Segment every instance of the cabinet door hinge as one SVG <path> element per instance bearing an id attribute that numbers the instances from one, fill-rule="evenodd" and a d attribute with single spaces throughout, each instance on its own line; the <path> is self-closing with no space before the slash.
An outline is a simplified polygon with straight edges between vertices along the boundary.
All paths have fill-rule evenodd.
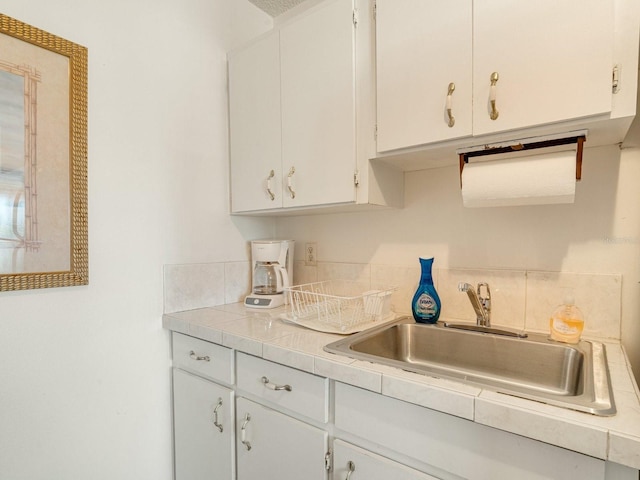
<path id="1" fill-rule="evenodd" d="M 374 126 L 374 133 L 373 131 L 374 140 L 377 141 L 378 133 L 378 127 L 376 123 Z"/>
<path id="2" fill-rule="evenodd" d="M 357 9 L 354 9 L 352 18 L 354 27 L 357 27 L 358 21 L 358 13 Z"/>
<path id="3" fill-rule="evenodd" d="M 373 7 L 373 20 L 375 21 L 377 18 L 377 2 L 374 2 Z"/>
<path id="4" fill-rule="evenodd" d="M 328 450 L 324 458 L 325 466 L 325 470 L 329 472 L 332 470 L 333 461 L 332 450 Z"/>
<path id="5" fill-rule="evenodd" d="M 618 64 L 613 67 L 612 78 L 612 94 L 616 94 L 620 91 L 619 82 L 620 68 Z"/>
<path id="6" fill-rule="evenodd" d="M 359 186 L 359 172 L 357 171 L 355 171 L 354 176 L 354 186 L 357 187 Z"/>

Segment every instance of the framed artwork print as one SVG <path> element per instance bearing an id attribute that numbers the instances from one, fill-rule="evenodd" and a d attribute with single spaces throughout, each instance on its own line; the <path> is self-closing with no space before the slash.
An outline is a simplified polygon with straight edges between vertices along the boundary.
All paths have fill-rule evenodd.
<path id="1" fill-rule="evenodd" d="M 0 291 L 83 285 L 88 284 L 87 151 L 87 131 L 88 53 L 86 48 L 0 13 Z"/>

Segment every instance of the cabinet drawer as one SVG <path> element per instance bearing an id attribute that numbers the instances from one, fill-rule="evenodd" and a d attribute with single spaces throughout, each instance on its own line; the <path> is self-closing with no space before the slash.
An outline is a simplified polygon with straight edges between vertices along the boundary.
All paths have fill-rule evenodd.
<path id="1" fill-rule="evenodd" d="M 173 341 L 173 366 L 196 373 L 227 384 L 233 384 L 233 351 L 228 348 L 192 337 L 174 332 L 172 335 Z"/>
<path id="2" fill-rule="evenodd" d="M 324 423 L 328 422 L 328 379 L 238 352 L 237 357 L 237 383 L 238 389 L 248 392 L 272 403 Z"/>

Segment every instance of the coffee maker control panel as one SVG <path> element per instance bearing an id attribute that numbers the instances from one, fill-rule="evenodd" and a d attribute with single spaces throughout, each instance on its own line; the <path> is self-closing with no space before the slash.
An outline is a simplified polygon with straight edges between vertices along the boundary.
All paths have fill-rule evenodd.
<path id="1" fill-rule="evenodd" d="M 273 299 L 267 297 L 263 298 L 256 296 L 247 296 L 244 302 L 246 306 L 256 308 L 256 307 L 261 308 L 269 308 L 273 306 Z"/>

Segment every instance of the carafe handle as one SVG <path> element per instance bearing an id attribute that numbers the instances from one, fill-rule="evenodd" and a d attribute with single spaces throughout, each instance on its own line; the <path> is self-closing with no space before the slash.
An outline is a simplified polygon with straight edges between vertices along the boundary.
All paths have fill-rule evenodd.
<path id="1" fill-rule="evenodd" d="M 279 266 L 279 271 L 281 272 L 281 276 L 277 276 L 278 280 L 278 282 L 282 282 L 278 285 L 278 291 L 284 291 L 284 287 L 285 288 L 289 286 L 289 281 L 287 269 L 283 266 Z"/>

